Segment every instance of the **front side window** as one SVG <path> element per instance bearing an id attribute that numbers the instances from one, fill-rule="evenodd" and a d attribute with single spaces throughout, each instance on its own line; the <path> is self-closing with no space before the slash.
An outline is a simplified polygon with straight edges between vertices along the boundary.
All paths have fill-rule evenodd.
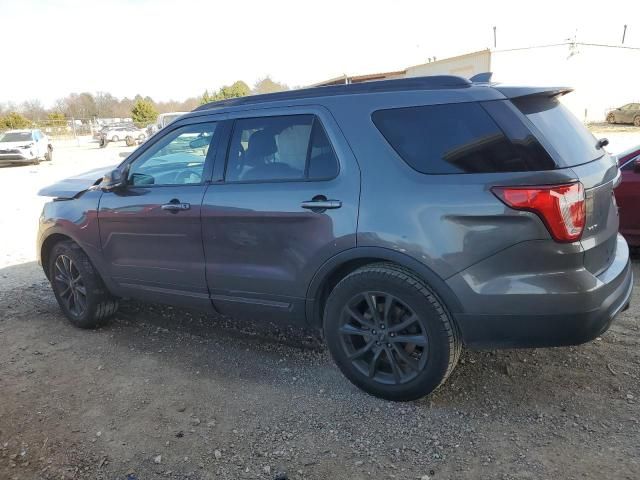
<path id="1" fill-rule="evenodd" d="M 216 123 L 207 123 L 182 127 L 164 136 L 149 149 L 133 162 L 129 170 L 128 182 L 132 185 L 142 186 L 159 185 L 178 185 L 199 184 L 203 182 L 204 167 L 206 159 L 210 150 L 216 127 Z"/>
<path id="2" fill-rule="evenodd" d="M 236 121 L 232 137 L 226 169 L 226 180 L 230 182 L 275 181 L 290 181 L 312 179 L 326 179 L 335 177 L 338 170 L 338 162 L 332 147 L 322 126 L 314 115 L 290 115 L 244 119 Z"/>
<path id="3" fill-rule="evenodd" d="M 477 102 L 439 105 L 421 106 L 375 111 L 372 116 L 374 124 L 402 159 L 418 172 L 430 174 L 481 173 L 512 171 L 525 171 L 531 169 L 526 161 L 513 146 L 489 114 Z"/>

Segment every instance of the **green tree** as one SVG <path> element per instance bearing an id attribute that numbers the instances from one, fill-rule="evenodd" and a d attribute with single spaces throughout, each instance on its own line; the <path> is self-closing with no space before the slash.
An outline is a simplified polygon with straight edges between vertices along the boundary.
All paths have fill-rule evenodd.
<path id="1" fill-rule="evenodd" d="M 153 103 L 144 99 L 140 98 L 135 101 L 131 111 L 132 118 L 135 124 L 139 127 L 143 127 L 153 122 L 157 119 L 158 113 Z"/>
<path id="2" fill-rule="evenodd" d="M 268 75 L 267 76 L 257 81 L 254 87 L 252 92 L 255 94 L 261 94 L 272 93 L 282 91 L 289 90 L 289 88 L 286 84 L 275 81 Z"/>
<path id="3" fill-rule="evenodd" d="M 200 101 L 200 104 L 204 104 L 227 99 L 242 97 L 250 94 L 250 89 L 246 83 L 242 81 L 237 81 L 230 85 L 221 87 L 217 92 L 210 94 L 208 90 L 205 91 Z"/>
<path id="4" fill-rule="evenodd" d="M 47 116 L 49 121 L 62 123 L 65 121 L 65 117 L 64 113 L 60 112 L 54 112 L 50 112 Z"/>
<path id="5" fill-rule="evenodd" d="M 30 127 L 31 123 L 28 119 L 16 112 L 9 112 L 8 114 L 0 118 L 0 127 L 11 129 L 20 129 Z"/>

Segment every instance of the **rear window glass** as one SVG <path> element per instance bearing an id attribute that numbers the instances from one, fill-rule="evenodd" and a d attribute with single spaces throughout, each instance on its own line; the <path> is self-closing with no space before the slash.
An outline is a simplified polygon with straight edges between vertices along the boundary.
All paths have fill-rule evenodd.
<path id="1" fill-rule="evenodd" d="M 597 140 L 579 120 L 555 97 L 534 97 L 517 98 L 513 100 L 514 105 L 534 124 L 549 144 L 554 148 L 560 157 L 556 159 L 563 168 L 587 163 L 601 157 L 604 152 L 596 148 Z"/>
<path id="2" fill-rule="evenodd" d="M 430 174 L 483 173 L 531 170 L 526 160 L 518 153 L 504 133 L 484 109 L 477 103 L 460 103 L 454 104 L 422 106 L 377 111 L 372 114 L 372 121 L 401 158 L 417 171 Z"/>

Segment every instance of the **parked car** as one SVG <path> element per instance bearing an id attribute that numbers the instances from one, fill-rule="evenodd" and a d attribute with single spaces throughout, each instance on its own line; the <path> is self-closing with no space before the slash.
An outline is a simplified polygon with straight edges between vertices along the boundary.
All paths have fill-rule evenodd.
<path id="1" fill-rule="evenodd" d="M 630 245 L 634 247 L 640 247 L 640 144 L 618 155 L 618 163 L 622 177 L 622 181 L 615 191 L 615 195 L 618 206 L 620 217 L 620 231 Z"/>
<path id="2" fill-rule="evenodd" d="M 156 120 L 155 129 L 157 131 L 165 127 L 175 120 L 190 112 L 168 112 L 159 114 Z"/>
<path id="3" fill-rule="evenodd" d="M 40 160 L 52 161 L 53 155 L 53 147 L 48 137 L 38 129 L 24 129 L 22 130 L 10 130 L 0 134 L 0 164 L 38 164 Z"/>
<path id="4" fill-rule="evenodd" d="M 339 368 L 356 385 L 374 395 L 393 400 L 411 400 L 430 393 L 448 378 L 463 348 L 545 347 L 585 343 L 606 331 L 616 315 L 628 306 L 633 283 L 627 243 L 618 233 L 618 218 L 612 193 L 619 174 L 615 160 L 557 98 L 571 89 L 495 86 L 452 76 L 436 76 L 315 88 L 240 98 L 201 106 L 157 133 L 114 169 L 54 185 L 39 193 L 64 200 L 47 203 L 39 221 L 38 256 L 62 310 L 72 323 L 85 329 L 100 326 L 117 310 L 120 297 L 201 308 L 231 316 L 292 322 L 320 329 Z"/>
<path id="5" fill-rule="evenodd" d="M 129 144 L 133 144 L 134 141 L 143 141 L 146 137 L 146 132 L 132 125 L 127 126 L 120 126 L 110 127 L 102 133 L 102 139 L 106 142 L 114 142 L 125 141 Z"/>
<path id="6" fill-rule="evenodd" d="M 630 103 L 610 111 L 607 115 L 606 119 L 608 123 L 620 123 L 633 124 L 638 127 L 640 127 L 640 103 Z"/>

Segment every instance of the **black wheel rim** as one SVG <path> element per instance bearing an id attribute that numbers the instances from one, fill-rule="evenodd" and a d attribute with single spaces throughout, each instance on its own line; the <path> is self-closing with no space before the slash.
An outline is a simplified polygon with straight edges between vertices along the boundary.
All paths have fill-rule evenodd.
<path id="1" fill-rule="evenodd" d="M 405 302 L 390 294 L 381 292 L 363 292 L 353 297 L 342 310 L 339 332 L 342 346 L 349 360 L 362 375 L 380 383 L 394 385 L 411 382 L 427 365 L 429 343 L 427 333 L 418 316 Z"/>
<path id="2" fill-rule="evenodd" d="M 58 294 L 60 298 L 64 303 L 68 311 L 74 316 L 79 317 L 86 311 L 87 305 L 87 295 L 86 288 L 79 270 L 71 258 L 65 255 L 59 255 L 55 262 L 55 271 L 54 278 Z"/>

